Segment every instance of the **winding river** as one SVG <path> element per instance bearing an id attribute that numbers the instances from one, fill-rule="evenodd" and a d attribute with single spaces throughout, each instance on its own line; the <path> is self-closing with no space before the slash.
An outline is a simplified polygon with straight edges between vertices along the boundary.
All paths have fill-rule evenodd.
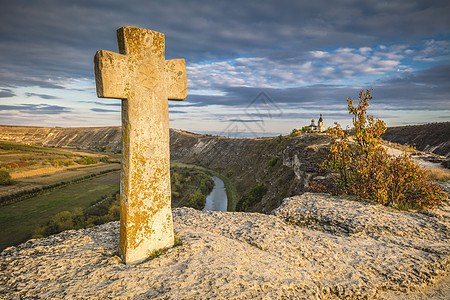
<path id="1" fill-rule="evenodd" d="M 219 211 L 223 211 L 223 212 L 227 211 L 227 199 L 226 190 L 224 184 L 222 180 L 215 176 L 212 176 L 213 180 L 215 184 L 215 185 L 212 191 L 206 198 L 206 202 L 205 206 L 203 210 Z"/>

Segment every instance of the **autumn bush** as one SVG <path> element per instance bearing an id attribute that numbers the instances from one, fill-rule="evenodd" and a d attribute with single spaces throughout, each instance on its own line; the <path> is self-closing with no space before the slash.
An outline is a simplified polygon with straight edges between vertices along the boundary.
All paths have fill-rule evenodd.
<path id="1" fill-rule="evenodd" d="M 77 161 L 79 163 L 77 164 L 84 165 L 89 165 L 98 163 L 98 162 L 94 157 L 88 156 L 83 156 L 83 158 L 82 158 Z"/>
<path id="2" fill-rule="evenodd" d="M 330 148 L 331 153 L 328 159 L 322 163 L 322 168 L 332 172 L 331 180 L 324 184 L 313 184 L 313 190 L 329 192 L 335 194 L 355 195 L 359 198 L 364 199 L 400 209 L 422 209 L 434 207 L 447 197 L 439 186 L 428 181 L 427 172 L 419 167 L 406 152 L 399 156 L 388 155 L 387 151 L 381 144 L 381 136 L 386 130 L 385 124 L 382 120 L 376 119 L 372 116 L 367 115 L 367 110 L 372 97 L 369 90 L 360 92 L 358 100 L 358 107 L 353 105 L 354 101 L 349 98 L 347 100 L 349 114 L 353 115 L 353 128 L 349 131 L 343 130 L 339 124 L 335 123 L 335 127 L 330 129 L 329 133 L 333 138 Z"/>
<path id="3" fill-rule="evenodd" d="M 0 185 L 10 185 L 14 183 L 14 181 L 11 176 L 9 172 L 5 170 L 0 170 Z"/>

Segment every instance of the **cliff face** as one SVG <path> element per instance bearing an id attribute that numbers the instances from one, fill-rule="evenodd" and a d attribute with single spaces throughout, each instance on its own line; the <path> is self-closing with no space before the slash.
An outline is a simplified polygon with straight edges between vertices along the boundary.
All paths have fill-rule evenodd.
<path id="1" fill-rule="evenodd" d="M 67 148 L 92 149 L 99 147 L 107 147 L 112 151 L 121 151 L 121 127 L 86 127 L 60 128 L 17 126 L 4 126 L 0 125 L 0 140 L 39 146 Z"/>
<path id="2" fill-rule="evenodd" d="M 59 299 L 63 298 L 90 299 L 204 299 L 208 298 L 233 299 L 374 299 L 447 299 L 450 294 L 449 266 L 450 260 L 450 208 L 447 203 L 441 208 L 426 212 L 402 212 L 378 205 L 351 201 L 344 197 L 333 197 L 321 194 L 306 194 L 285 199 L 273 215 L 254 213 L 231 213 L 200 211 L 184 208 L 173 210 L 175 233 L 182 239 L 182 245 L 168 250 L 164 255 L 137 265 L 123 265 L 117 254 L 119 223 L 115 222 L 88 229 L 67 231 L 41 240 L 32 240 L 18 246 L 5 249 L 0 255 L 0 298 L 11 299 Z"/>
<path id="3" fill-rule="evenodd" d="M 281 137 L 258 139 L 234 139 L 219 137 L 204 136 L 172 130 L 170 134 L 171 146 L 171 160 L 198 165 L 217 171 L 230 177 L 236 184 L 238 194 L 242 195 L 260 183 L 268 190 L 260 202 L 250 203 L 247 211 L 269 212 L 280 205 L 283 198 L 304 192 L 308 187 L 309 179 L 319 174 L 319 165 L 326 157 L 328 153 L 329 138 L 324 134 L 304 134 L 294 138 Z"/>
<path id="4" fill-rule="evenodd" d="M 448 157 L 450 157 L 450 122 L 444 122 L 442 123 L 437 123 L 421 125 L 417 125 L 394 127 L 389 127 L 382 136 L 383 139 L 389 141 L 405 145 L 415 146 L 416 149 L 421 151 L 428 152 Z"/>

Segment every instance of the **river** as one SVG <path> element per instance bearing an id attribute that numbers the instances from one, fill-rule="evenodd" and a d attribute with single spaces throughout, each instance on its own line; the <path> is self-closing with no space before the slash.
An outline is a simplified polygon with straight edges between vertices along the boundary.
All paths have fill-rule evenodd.
<path id="1" fill-rule="evenodd" d="M 227 199 L 226 190 L 224 184 L 222 180 L 215 176 L 212 176 L 213 180 L 215 184 L 215 185 L 212 191 L 206 198 L 206 202 L 205 206 L 203 210 L 220 211 L 227 211 Z"/>

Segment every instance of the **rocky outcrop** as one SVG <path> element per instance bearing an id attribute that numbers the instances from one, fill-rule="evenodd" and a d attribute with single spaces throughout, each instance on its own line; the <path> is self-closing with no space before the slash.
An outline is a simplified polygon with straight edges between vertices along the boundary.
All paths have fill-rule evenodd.
<path id="1" fill-rule="evenodd" d="M 15 297 L 29 298 L 138 299 L 205 299 L 209 298 L 232 299 L 338 299 L 342 298 L 423 299 L 446 299 L 450 293 L 449 267 L 450 257 L 450 205 L 446 205 L 428 212 L 402 212 L 377 205 L 352 201 L 342 197 L 333 197 L 321 194 L 306 194 L 285 199 L 282 206 L 269 215 L 254 213 L 231 213 L 200 211 L 184 208 L 174 210 L 175 233 L 182 239 L 183 245 L 168 250 L 164 255 L 137 265 L 124 265 L 117 256 L 118 223 L 114 222 L 85 230 L 69 231 L 40 240 L 35 240 L 4 250 L 0 256 L 0 297 L 9 299 Z"/>
<path id="2" fill-rule="evenodd" d="M 418 150 L 436 154 L 450 158 L 450 122 L 444 122 L 442 123 L 436 123 L 421 125 L 414 125 L 394 127 L 389 127 L 382 136 L 383 139 L 389 141 L 405 145 L 413 146 Z"/>

